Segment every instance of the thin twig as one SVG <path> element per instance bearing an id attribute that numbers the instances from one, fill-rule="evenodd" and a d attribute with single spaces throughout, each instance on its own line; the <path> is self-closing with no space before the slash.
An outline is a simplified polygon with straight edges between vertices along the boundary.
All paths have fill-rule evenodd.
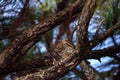
<path id="1" fill-rule="evenodd" d="M 99 30 L 100 30 L 102 23 L 103 25 L 104 19 L 102 19 L 98 25 L 95 35 L 95 37 L 99 34 Z"/>

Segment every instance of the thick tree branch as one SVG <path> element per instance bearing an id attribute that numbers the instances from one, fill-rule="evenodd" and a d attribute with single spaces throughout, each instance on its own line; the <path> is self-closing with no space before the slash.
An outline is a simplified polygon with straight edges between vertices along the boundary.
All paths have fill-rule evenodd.
<path id="1" fill-rule="evenodd" d="M 115 31 L 115 30 L 120 29 L 120 22 L 117 23 L 109 28 L 109 29 L 102 34 L 98 35 L 98 39 L 102 40 L 108 37 L 109 35 Z"/>
<path id="2" fill-rule="evenodd" d="M 109 29 L 104 32 L 105 33 L 100 34 L 97 36 L 91 41 L 90 42 L 90 47 L 91 49 L 97 45 L 97 44 L 102 42 L 104 40 L 109 36 L 112 35 L 110 34 L 114 32 L 118 29 L 120 29 L 120 22 L 117 23 L 109 28 Z"/>
<path id="3" fill-rule="evenodd" d="M 32 79 L 39 80 L 56 80 L 60 78 L 70 71 L 72 68 L 76 66 L 79 62 L 80 61 L 84 58 L 79 59 L 78 57 L 77 57 L 79 53 L 78 50 L 72 49 L 73 53 L 69 52 L 72 53 L 66 58 L 60 61 L 54 65 L 54 66 L 44 70 L 41 70 L 40 68 L 39 72 L 34 73 L 30 74 L 27 75 L 16 79 L 17 80 L 34 80 Z M 67 48 L 64 50 L 65 53 Z"/>
<path id="4" fill-rule="evenodd" d="M 96 75 L 94 70 L 90 67 L 90 65 L 87 61 L 83 60 L 80 64 L 81 68 L 82 68 L 82 70 L 86 76 L 88 80 L 95 80 L 96 79 Z"/>
<path id="5" fill-rule="evenodd" d="M 80 59 L 77 57 L 79 55 L 79 51 L 77 50 L 73 51 L 73 52 L 68 58 L 61 62 L 60 62 L 54 66 L 45 70 L 41 70 L 40 68 L 40 71 L 32 74 L 27 74 L 29 75 L 21 77 L 17 80 L 22 80 L 23 79 L 27 80 L 28 79 L 32 79 L 39 80 L 39 79 L 43 80 L 47 80 L 50 79 L 48 80 L 58 79 L 62 76 L 66 74 L 66 73 L 73 68 L 73 65 L 75 68 L 75 65 L 79 63 L 79 60 L 80 62 L 84 59 L 97 59 L 101 57 L 107 56 L 111 56 L 117 54 L 115 53 L 120 52 L 120 46 L 118 47 L 115 46 L 101 50 L 100 50 L 96 51 L 98 50 L 92 51 L 91 51 L 89 55 L 84 57 L 80 57 L 82 58 Z M 42 77 L 42 76 L 47 76 L 43 78 Z M 72 68 L 70 67 L 72 66 Z M 58 76 L 59 74 L 59 78 Z M 55 74 L 57 75 L 54 75 Z"/>
<path id="6" fill-rule="evenodd" d="M 79 21 L 77 28 L 77 35 L 76 33 L 77 39 L 77 49 L 79 49 L 81 51 L 85 51 L 86 47 L 87 49 L 88 41 L 88 25 L 92 16 L 93 16 L 94 11 L 96 7 L 96 0 L 90 0 L 89 2 L 88 0 L 82 11 L 80 16 Z M 85 52 L 81 52 L 81 54 L 83 53 Z"/>
<path id="7" fill-rule="evenodd" d="M 72 71 L 79 77 L 83 80 L 88 80 L 86 76 L 82 70 L 80 71 L 75 68 L 73 68 Z"/>
<path id="8" fill-rule="evenodd" d="M 24 69 L 39 68 L 38 72 L 33 73 L 16 79 L 19 80 L 34 80 L 32 79 L 39 80 L 51 80 L 55 79 L 55 80 L 60 78 L 70 71 L 72 69 L 83 60 L 88 59 L 97 59 L 104 56 L 113 56 L 119 52 L 120 52 L 120 46 L 117 46 L 106 48 L 102 50 L 95 50 L 90 52 L 91 49 L 88 47 L 93 47 L 98 44 L 96 43 L 99 42 L 100 42 L 107 38 L 109 34 L 115 30 L 119 28 L 120 27 L 112 27 L 102 34 L 98 35 L 98 37 L 94 40 L 97 41 L 94 45 L 88 45 L 88 35 L 87 31 L 88 27 L 88 24 L 94 11 L 95 5 L 95 0 L 87 0 L 87 2 L 87 3 L 83 9 L 80 18 L 79 26 L 77 30 L 79 31 L 77 36 L 79 36 L 78 39 L 78 46 L 77 50 L 72 47 L 70 49 L 71 45 L 67 46 L 64 47 L 64 50 L 58 50 L 60 54 L 61 53 L 63 54 L 59 55 L 61 56 L 61 59 L 53 62 L 49 62 L 49 64 L 43 60 L 44 64 L 42 65 L 41 62 L 41 59 L 37 61 L 39 62 L 40 60 L 40 63 L 36 63 L 33 60 L 33 63 L 29 62 L 27 63 L 23 63 L 14 65 L 16 61 L 26 53 L 31 46 L 35 44 L 39 38 L 39 35 L 41 35 L 50 30 L 54 28 L 55 26 L 60 24 L 67 20 L 69 20 L 71 16 L 73 17 L 79 12 L 81 12 L 81 10 L 84 5 L 84 1 L 86 1 L 86 0 L 84 0 L 80 2 L 80 0 L 77 1 L 71 6 L 60 12 L 54 15 L 56 17 L 53 17 L 46 19 L 42 22 L 36 26 L 33 27 L 28 30 L 25 31 L 12 42 L 0 55 L 0 60 L 1 58 L 0 65 L 0 74 L 4 73 L 6 71 L 5 73 L 14 72 L 10 70 L 10 68 L 16 71 L 23 70 L 23 68 L 24 66 Z M 53 65 L 43 70 L 41 67 L 41 66 L 44 66 L 51 65 L 52 63 Z M 88 55 L 84 55 L 80 56 L 81 55 L 78 55 L 83 53 Z M 18 66 L 22 64 L 22 68 Z M 71 54 L 65 54 L 63 53 L 70 53 Z M 47 61 L 51 61 L 49 58 Z M 9 70 L 10 71 L 7 72 L 7 70 Z M 82 5 L 78 4 L 81 3 Z M 85 68 L 83 71 L 86 70 Z M 27 65 L 24 65 L 25 64 Z M 34 64 L 36 65 L 33 65 Z M 13 69 L 14 68 L 16 69 Z"/>
<path id="9" fill-rule="evenodd" d="M 91 51 L 88 57 L 90 59 L 98 59 L 102 57 L 109 56 L 111 57 L 115 55 L 120 52 L 120 45 L 118 46 L 114 46 L 100 50 L 97 50 Z"/>
<path id="10" fill-rule="evenodd" d="M 37 39 L 34 41 L 32 41 L 28 44 L 23 47 L 21 51 L 18 52 L 18 54 L 15 55 L 18 57 L 20 55 L 17 55 L 20 53 L 23 54 L 27 52 L 39 39 L 39 36 L 38 39 Z M 13 63 L 11 64 L 5 68 L 4 68 L 0 70 L 0 76 L 5 74 L 10 71 L 11 71 L 11 70 L 13 66 L 14 68 L 16 63 Z M 16 58 L 16 57 L 12 56 L 14 57 L 13 60 L 18 60 Z M 14 70 L 15 68 L 12 69 Z M 16 61 L 16 62 L 17 62 L 18 61 Z M 7 61 L 7 63 L 8 63 L 8 62 Z M 19 67 L 18 66 L 18 68 L 19 68 Z"/>
<path id="11" fill-rule="evenodd" d="M 80 58 L 75 55 L 78 55 L 78 53 L 83 53 L 85 50 L 83 46 L 87 46 L 82 43 L 82 47 L 81 45 L 81 41 L 80 43 L 77 44 L 80 44 L 80 50 L 77 50 L 77 53 L 75 53 L 71 56 L 70 56 L 64 60 L 68 60 L 66 61 L 62 60 L 64 61 L 58 63 L 62 64 L 60 66 L 59 64 L 47 69 L 47 70 L 42 71 L 44 70 L 37 72 L 39 73 L 31 74 L 27 75 L 26 77 L 22 77 L 17 80 L 27 79 L 25 80 L 30 79 L 36 79 L 40 80 L 39 79 L 43 80 L 47 80 L 50 79 L 48 80 L 58 79 L 68 72 L 69 70 L 73 68 L 80 62 L 81 62 L 82 57 L 80 57 Z M 78 31 L 83 32 L 78 35 L 76 35 L 81 37 L 77 37 L 80 39 L 78 40 L 84 41 L 84 40 L 86 41 L 87 36 L 86 34 L 87 30 L 86 30 L 91 17 L 92 17 L 96 4 L 95 6 L 96 2 L 96 0 L 88 0 L 85 6 L 82 11 L 82 13 L 80 19 L 81 20 L 80 24 L 84 26 L 80 26 L 78 29 Z M 84 13 L 87 12 L 86 14 Z M 82 31 L 86 31 L 84 32 Z M 85 20 L 82 20 L 83 19 Z M 86 39 L 83 39 L 84 38 Z M 74 57 L 75 56 L 77 57 Z"/>
<path id="12" fill-rule="evenodd" d="M 38 38 L 39 35 L 43 34 L 49 30 L 53 29 L 56 26 L 69 19 L 78 13 L 81 12 L 81 11 L 83 7 L 84 3 L 87 0 L 77 0 L 75 3 L 65 9 L 66 10 L 61 11 L 53 16 L 49 18 L 46 19 L 39 24 L 25 31 L 12 42 L 0 55 L 0 66 L 1 70 L 5 68 L 16 61 L 16 59 L 18 59 L 25 54 L 23 51 L 24 54 L 19 53 L 19 51 L 21 51 L 24 46 L 30 42 Z"/>
<path id="13" fill-rule="evenodd" d="M 49 54 L 47 58 L 47 55 L 46 57 L 33 59 L 32 61 L 29 61 L 17 63 L 7 69 L 3 70 L 0 72 L 0 76 L 3 76 L 10 73 L 22 71 L 27 70 L 32 70 L 38 68 L 42 68 L 40 69 L 47 67 L 45 68 L 52 66 L 53 66 L 53 59 L 51 58 L 49 58 Z"/>
<path id="14" fill-rule="evenodd" d="M 13 66 L 9 69 L 6 70 L 8 71 L 5 71 L 1 72 L 0 76 L 2 76 L 9 73 L 21 71 L 25 70 L 29 70 L 35 68 L 40 68 L 54 65 L 51 63 L 53 63 L 51 59 L 52 58 L 48 58 L 49 56 L 50 55 L 46 55 L 46 57 L 42 57 L 45 59 L 42 59 L 38 58 L 33 60 L 29 62 L 18 63 Z M 96 50 L 90 51 L 89 55 L 86 57 L 84 58 L 87 59 L 98 59 L 102 57 L 108 56 L 112 57 L 110 56 L 116 55 L 119 51 L 120 53 L 120 46 L 114 46 L 100 50 Z"/>
<path id="15" fill-rule="evenodd" d="M 77 28 L 77 35 L 76 33 L 77 39 L 77 49 L 79 49 L 80 53 L 80 57 L 83 56 L 87 56 L 89 51 L 90 51 L 88 44 L 88 27 L 91 17 L 92 17 L 96 7 L 96 0 L 87 0 L 87 2 L 82 11 L 80 16 L 79 21 Z M 82 61 L 80 64 L 83 70 L 83 71 L 85 74 L 88 80 L 92 80 L 93 79 L 94 80 L 95 78 L 95 73 L 94 72 L 85 61 Z"/>

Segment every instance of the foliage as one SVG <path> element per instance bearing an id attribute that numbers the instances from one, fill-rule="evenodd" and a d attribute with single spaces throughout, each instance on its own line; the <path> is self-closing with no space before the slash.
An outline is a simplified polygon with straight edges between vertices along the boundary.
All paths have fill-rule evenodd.
<path id="1" fill-rule="evenodd" d="M 0 53 L 3 50 L 15 40 L 20 34 L 26 30 L 27 30 L 32 27 L 36 27 L 35 25 L 42 23 L 42 21 L 47 21 L 45 20 L 58 12 L 56 10 L 58 9 L 57 5 L 64 0 L 34 0 L 36 1 L 28 0 L 28 3 L 27 0 L 8 0 L 8 2 L 5 0 L 4 1 L 0 1 L 0 6 L 2 6 L 3 6 L 3 8 L 1 7 L 0 10 Z M 75 26 L 76 26 L 75 22 L 80 19 L 79 18 L 78 16 L 75 16 L 75 19 L 68 20 L 63 23 L 59 25 L 55 28 L 46 32 L 42 33 L 44 34 L 39 36 L 41 37 L 35 42 L 34 46 L 32 46 L 24 57 L 22 57 L 20 62 L 30 61 L 35 59 L 37 55 L 40 58 L 46 54 L 51 53 L 52 49 L 53 51 L 55 47 L 62 39 L 68 39 L 72 44 L 76 44 L 76 38 L 74 34 L 76 34 L 76 30 Z M 120 0 L 106 0 L 97 3 L 99 4 L 95 11 L 93 16 L 89 23 L 88 36 L 90 39 L 90 41 L 94 40 L 95 36 L 96 38 L 95 32 L 97 31 L 99 23 L 104 19 L 103 23 L 101 25 L 99 30 L 99 34 L 103 33 L 107 30 L 108 30 L 118 22 L 120 21 Z M 113 61 L 109 64 L 108 64 L 105 66 L 113 65 L 113 66 L 112 68 L 107 71 L 98 72 L 100 71 L 92 65 L 92 67 L 96 72 L 96 76 L 100 77 L 98 79 L 98 80 L 102 78 L 102 79 L 109 78 L 109 80 L 112 80 L 110 79 L 114 78 L 114 73 L 117 73 L 119 70 L 119 65 L 120 67 L 119 60 L 119 58 L 117 64 L 116 62 L 116 58 L 112 60 Z M 115 43 L 114 40 L 112 41 L 107 40 L 107 38 L 110 38 L 112 37 L 108 37 L 105 39 L 103 40 L 92 49 L 94 50 L 103 49 L 106 47 L 107 49 L 110 44 L 108 43 L 106 44 L 105 42 Z M 73 78 L 78 79 L 81 77 L 76 72 L 71 70 L 67 75 L 62 78 L 61 79 L 61 80 L 65 80 L 71 78 L 70 80 L 75 79 Z M 118 30 L 109 35 L 116 39 L 117 36 L 119 40 L 115 40 L 118 46 L 120 42 L 119 41 L 120 31 Z M 18 72 L 18 76 L 23 74 L 22 73 L 28 74 L 27 73 L 26 71 L 25 71 L 21 71 L 20 75 Z M 70 5 L 75 2 L 73 1 L 75 0 L 70 0 L 69 4 L 67 5 Z M 78 72 L 81 71 L 79 64 L 77 67 L 79 67 Z M 71 23 L 72 25 L 73 23 L 73 28 L 71 31 Z M 91 61 L 90 61 L 91 64 L 95 62 Z M 99 65 L 103 67 L 106 65 L 104 65 Z M 114 65 L 118 65 L 117 66 L 116 68 Z M 57 34 L 55 32 L 56 30 Z M 103 64 L 103 62 L 100 63 Z M 22 11 L 23 9 L 23 13 Z M 57 30 L 58 28 L 58 32 Z"/>

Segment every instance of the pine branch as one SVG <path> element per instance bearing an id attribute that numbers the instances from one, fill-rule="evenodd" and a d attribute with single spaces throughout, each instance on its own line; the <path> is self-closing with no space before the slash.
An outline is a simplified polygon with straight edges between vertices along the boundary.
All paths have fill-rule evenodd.
<path id="1" fill-rule="evenodd" d="M 4 69 L 12 64 L 21 57 L 25 54 L 25 53 L 25 52 L 20 53 L 20 52 L 25 45 L 32 41 L 36 41 L 34 40 L 38 39 L 38 36 L 41 35 L 57 26 L 58 25 L 69 19 L 78 13 L 81 12 L 82 9 L 84 4 L 82 0 L 78 0 L 70 6 L 68 7 L 64 10 L 59 12 L 51 17 L 44 20 L 39 24 L 27 30 L 22 32 L 9 46 L 5 49 L 4 50 L 0 55 L 0 66 L 1 70 Z M 22 53 L 23 53 L 24 53 L 23 55 Z M 70 15 L 72 16 L 69 16 Z"/>

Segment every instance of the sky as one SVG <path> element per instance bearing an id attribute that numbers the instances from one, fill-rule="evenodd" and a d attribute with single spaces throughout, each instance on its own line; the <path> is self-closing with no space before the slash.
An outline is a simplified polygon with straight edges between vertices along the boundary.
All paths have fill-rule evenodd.
<path id="1" fill-rule="evenodd" d="M 108 71 L 109 70 L 113 67 L 117 67 L 118 65 L 105 66 L 104 69 L 103 67 L 101 71 L 101 68 L 99 66 L 103 65 L 109 61 L 112 61 L 113 59 L 113 58 L 106 56 L 108 57 L 103 57 L 101 58 L 101 62 L 97 61 L 99 60 L 92 59 L 88 60 L 91 64 L 90 65 L 100 72 L 104 71 Z M 100 45 L 96 46 L 93 50 L 103 49 L 114 45 L 112 42 L 112 40 L 110 37 L 106 39 L 102 45 L 103 46 Z M 92 33 L 95 33 L 96 29 L 96 26 L 99 24 L 93 23 L 95 22 L 91 19 L 90 25 L 91 24 L 89 27 L 88 31 Z M 46 50 L 45 45 L 43 43 L 39 43 L 39 46 L 42 52 L 45 52 Z M 6 7 L 6 11 L 13 8 L 14 10 L 14 7 L 18 6 L 17 3 L 15 6 L 9 5 Z M 116 35 L 118 36 L 114 36 L 118 44 L 119 42 L 120 44 L 120 35 Z M 7 14 L 9 13 L 5 13 L 4 16 L 11 16 L 12 13 L 13 15 L 15 14 L 11 12 L 11 13 Z M 77 22 L 73 22 L 75 23 L 71 24 L 71 27 L 75 27 L 75 26 Z M 55 34 L 59 31 L 57 27 L 56 30 L 55 29 L 54 33 Z M 19 4 L 19 6 L 18 8 L 21 8 L 23 6 Z M 75 40 L 76 38 L 75 36 L 73 40 L 73 41 L 77 41 Z M 44 2 L 44 0 L 39 0 L 42 2 Z M 19 9 L 17 9 L 15 10 L 19 12 Z M 57 37 L 54 35 L 53 35 L 53 37 Z M 1 3 L 3 0 L 0 1 Z M 100 17 L 98 16 L 97 16 L 98 18 Z M 74 36 L 76 35 L 75 33 Z"/>

